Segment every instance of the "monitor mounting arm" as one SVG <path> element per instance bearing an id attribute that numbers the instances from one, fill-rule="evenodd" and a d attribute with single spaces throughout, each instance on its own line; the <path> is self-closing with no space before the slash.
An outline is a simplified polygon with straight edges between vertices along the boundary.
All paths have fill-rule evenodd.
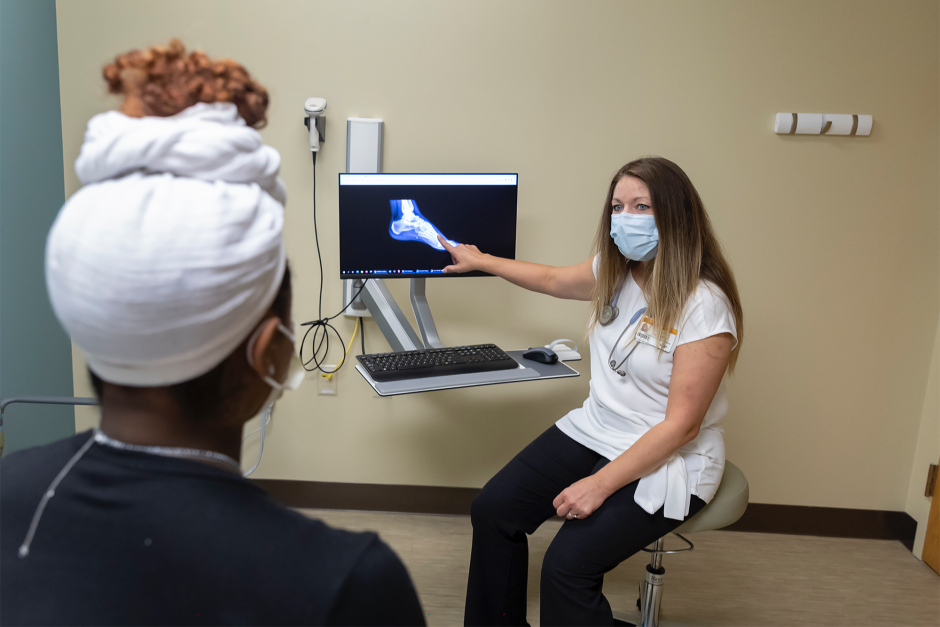
<path id="1" fill-rule="evenodd" d="M 394 352 L 401 351 L 418 350 L 426 348 L 445 348 L 439 337 L 426 296 L 426 278 L 411 278 L 410 293 L 413 311 L 421 334 L 421 339 L 416 333 L 382 279 L 369 279 L 362 290 L 361 297 Z"/>
<path id="2" fill-rule="evenodd" d="M 410 298 L 414 314 L 422 337 L 427 348 L 446 348 L 440 339 L 430 309 L 426 296 L 426 278 L 421 278 L 412 278 L 410 285 Z"/>

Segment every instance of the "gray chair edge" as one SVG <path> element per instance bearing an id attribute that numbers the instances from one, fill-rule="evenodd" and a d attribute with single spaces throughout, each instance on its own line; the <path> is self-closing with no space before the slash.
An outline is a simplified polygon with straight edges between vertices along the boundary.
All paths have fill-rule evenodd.
<path id="1" fill-rule="evenodd" d="M 726 460 L 723 476 L 717 492 L 709 504 L 675 530 L 675 533 L 692 533 L 700 531 L 719 529 L 730 525 L 739 520 L 747 508 L 749 495 L 749 487 L 748 482 L 742 471 L 736 465 Z"/>

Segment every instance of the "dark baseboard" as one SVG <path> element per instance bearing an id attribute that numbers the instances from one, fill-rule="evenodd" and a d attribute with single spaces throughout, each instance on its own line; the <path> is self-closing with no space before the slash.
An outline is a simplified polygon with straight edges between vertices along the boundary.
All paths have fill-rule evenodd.
<path id="1" fill-rule="evenodd" d="M 254 482 L 274 497 L 290 507 L 297 508 L 357 510 L 432 514 L 469 515 L 471 503 L 480 489 L 469 488 L 403 485 L 362 484 L 260 479 Z"/>
<path id="2" fill-rule="evenodd" d="M 751 503 L 740 520 L 725 529 L 735 531 L 868 539 L 899 540 L 909 551 L 913 549 L 917 523 L 908 513 L 898 511 L 868 510 Z"/>
<path id="3" fill-rule="evenodd" d="M 401 485 L 359 484 L 260 479 L 254 482 L 289 507 L 311 509 L 334 509 L 458 515 L 469 515 L 472 501 L 480 490 L 473 488 Z M 735 531 L 850 538 L 897 540 L 912 551 L 917 522 L 906 512 L 798 506 L 751 503 L 741 519 L 725 529 Z"/>

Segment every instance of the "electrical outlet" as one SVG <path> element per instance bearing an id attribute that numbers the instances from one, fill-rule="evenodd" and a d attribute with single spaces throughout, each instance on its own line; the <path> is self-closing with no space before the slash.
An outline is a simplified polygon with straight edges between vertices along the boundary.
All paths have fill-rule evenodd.
<path id="1" fill-rule="evenodd" d="M 338 373 L 333 372 L 337 366 L 333 365 L 327 365 L 325 364 L 321 366 L 323 371 L 319 372 L 318 387 L 318 395 L 324 395 L 337 396 L 337 385 Z"/>

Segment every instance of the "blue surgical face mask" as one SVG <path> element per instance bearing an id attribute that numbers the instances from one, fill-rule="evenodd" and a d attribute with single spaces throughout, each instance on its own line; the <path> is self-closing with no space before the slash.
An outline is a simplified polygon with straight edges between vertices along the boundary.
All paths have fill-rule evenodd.
<path id="1" fill-rule="evenodd" d="M 628 259 L 636 261 L 649 261 L 657 255 L 659 238 L 654 215 L 644 215 L 624 213 L 612 215 L 610 234 L 621 253 Z"/>

